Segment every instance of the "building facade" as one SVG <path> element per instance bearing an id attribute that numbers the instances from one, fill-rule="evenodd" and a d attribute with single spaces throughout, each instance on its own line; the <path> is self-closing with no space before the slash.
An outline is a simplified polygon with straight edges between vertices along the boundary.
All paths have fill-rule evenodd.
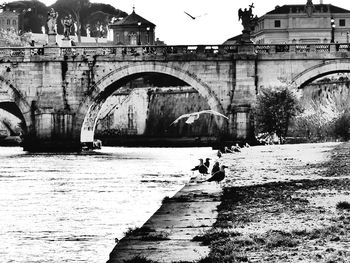
<path id="1" fill-rule="evenodd" d="M 155 24 L 154 24 L 135 13 L 134 9 L 133 12 L 122 20 L 118 20 L 109 25 L 109 28 L 113 30 L 113 43 L 120 45 L 155 45 Z"/>
<path id="2" fill-rule="evenodd" d="M 330 4 L 313 4 L 312 0 L 308 0 L 306 4 L 302 5 L 288 5 L 278 6 L 273 10 L 260 17 L 257 25 L 251 35 L 253 42 L 259 44 L 294 43 L 349 43 L 350 19 L 350 11 Z"/>
<path id="3" fill-rule="evenodd" d="M 9 11 L 8 12 L 7 10 L 0 13 L 0 30 L 3 30 L 8 31 L 12 30 L 17 33 L 18 33 L 19 27 L 19 14 L 15 12 Z"/>

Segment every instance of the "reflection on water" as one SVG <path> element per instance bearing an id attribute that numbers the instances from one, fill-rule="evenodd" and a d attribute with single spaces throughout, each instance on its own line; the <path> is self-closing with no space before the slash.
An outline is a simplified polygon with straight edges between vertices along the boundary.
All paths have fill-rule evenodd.
<path id="1" fill-rule="evenodd" d="M 158 208 L 163 198 L 175 194 L 193 173 L 188 171 L 198 162 L 198 158 L 215 157 L 215 153 L 209 148 L 134 148 L 104 147 L 96 153 L 75 155 L 69 154 L 28 154 L 15 147 L 0 147 L 0 262 L 81 262 L 98 263 L 105 262 L 114 245 L 115 238 L 121 238 L 128 228 L 142 225 Z"/>

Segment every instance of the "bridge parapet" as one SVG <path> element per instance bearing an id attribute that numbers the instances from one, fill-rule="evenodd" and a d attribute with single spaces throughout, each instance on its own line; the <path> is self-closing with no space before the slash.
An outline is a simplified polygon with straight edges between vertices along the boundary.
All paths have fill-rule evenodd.
<path id="1" fill-rule="evenodd" d="M 110 56 L 114 56 L 118 58 L 133 57 L 135 58 L 140 57 L 144 58 L 147 57 L 153 58 L 156 57 L 179 56 L 192 55 L 196 55 L 198 56 L 203 55 L 206 57 L 215 57 L 221 55 L 230 55 L 238 52 L 238 45 L 187 45 L 165 46 L 151 46 L 114 46 L 92 47 L 87 47 L 81 46 L 77 47 L 61 48 L 61 55 L 75 55 L 73 56 L 82 55 L 87 56 L 91 55 Z"/>
<path id="2" fill-rule="evenodd" d="M 316 44 L 264 44 L 254 45 L 255 53 L 260 54 L 264 54 L 287 53 L 316 53 L 345 52 L 350 52 L 350 43 L 338 43 L 332 44 L 322 43 Z"/>
<path id="3" fill-rule="evenodd" d="M 146 59 L 174 57 L 180 59 L 189 56 L 193 56 L 205 58 L 223 57 L 225 58 L 230 57 L 234 54 L 239 54 L 241 49 L 239 45 L 186 45 L 164 46 L 113 46 L 85 46 L 63 47 L 0 47 L 0 58 L 7 57 L 15 58 L 48 57 L 53 54 L 48 50 L 53 48 L 58 50 L 55 56 L 65 57 L 63 56 L 92 56 L 96 55 L 101 56 L 111 56 L 118 59 L 125 59 L 129 58 L 138 59 Z M 317 43 L 315 44 L 251 44 L 252 48 L 246 50 L 251 50 L 256 54 L 275 54 L 292 53 L 296 54 L 301 53 L 315 53 L 350 52 L 350 43 Z"/>

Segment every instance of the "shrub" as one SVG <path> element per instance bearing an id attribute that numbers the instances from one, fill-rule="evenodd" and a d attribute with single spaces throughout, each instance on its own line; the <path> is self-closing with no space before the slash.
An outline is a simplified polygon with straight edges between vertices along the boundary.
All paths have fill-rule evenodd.
<path id="1" fill-rule="evenodd" d="M 346 201 L 341 201 L 343 202 L 338 202 L 336 206 L 337 210 L 338 209 L 350 210 L 350 203 Z"/>
<path id="2" fill-rule="evenodd" d="M 289 125 L 293 117 L 295 117 L 298 113 L 302 111 L 298 101 L 295 95 L 287 88 L 280 88 L 276 89 L 262 89 L 259 94 L 257 98 L 257 103 L 254 109 L 255 114 L 254 115 L 256 119 L 257 130 L 259 133 L 263 133 L 276 134 L 279 138 L 284 139 L 287 134 Z"/>
<path id="3" fill-rule="evenodd" d="M 124 260 L 125 263 L 157 263 L 156 261 L 150 260 L 145 257 L 141 256 L 137 256 L 133 257 L 134 258 L 128 260 Z"/>
<path id="4" fill-rule="evenodd" d="M 350 128 L 350 112 L 346 111 L 337 119 L 335 120 L 334 125 L 334 132 L 337 137 L 342 139 L 345 140 L 349 140 L 350 138 L 350 132 L 349 134 Z"/>

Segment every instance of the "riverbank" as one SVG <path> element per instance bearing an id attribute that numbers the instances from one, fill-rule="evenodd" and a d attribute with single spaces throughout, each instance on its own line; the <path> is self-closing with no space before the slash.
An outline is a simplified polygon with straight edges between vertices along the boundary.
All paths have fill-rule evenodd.
<path id="1" fill-rule="evenodd" d="M 325 144 L 321 152 L 306 148 L 308 152 L 303 153 L 305 147 L 296 150 L 300 156 L 293 154 L 289 156 L 276 154 L 277 159 L 272 167 L 267 167 L 259 171 L 269 171 L 261 179 L 271 182 L 240 186 L 232 186 L 232 180 L 228 181 L 222 196 L 222 201 L 218 209 L 218 219 L 211 230 L 202 236 L 203 243 L 210 246 L 211 250 L 205 262 L 350 262 L 350 179 L 349 174 L 350 164 L 348 160 L 350 152 L 350 143 L 335 145 Z M 273 151 L 266 155 L 273 156 Z M 272 182 L 272 178 L 280 179 Z M 279 163 L 284 165 L 279 167 Z"/>
<path id="2" fill-rule="evenodd" d="M 200 240 L 195 240 L 196 236 L 204 234 L 211 229 L 217 218 L 217 207 L 220 203 L 220 198 L 222 194 L 222 190 L 219 185 L 201 181 L 204 179 L 199 177 L 192 180 L 188 183 L 173 197 L 164 199 L 162 205 L 156 212 L 141 228 L 131 229 L 127 232 L 125 237 L 117 244 L 110 255 L 109 263 L 134 262 L 145 262 L 146 258 L 152 262 L 174 262 L 172 261 L 192 262 L 197 261 L 208 255 L 210 251 L 208 246 L 203 246 Z"/>
<path id="3" fill-rule="evenodd" d="M 226 154 L 218 161 L 229 166 L 226 172 L 226 177 L 223 184 L 223 190 L 212 227 L 206 227 L 204 232 L 194 235 L 185 242 L 199 242 L 199 247 L 203 247 L 201 256 L 196 259 L 183 257 L 179 258 L 173 257 L 171 261 L 161 258 L 149 257 L 140 250 L 132 255 L 147 258 L 151 261 L 133 261 L 137 262 L 260 262 L 350 262 L 350 256 L 350 233 L 350 211 L 347 207 L 350 202 L 350 184 L 349 173 L 350 165 L 347 159 L 350 153 L 350 144 L 326 143 L 324 144 L 311 144 L 260 146 L 243 149 L 241 153 Z M 165 242 L 159 240 L 157 245 L 153 249 L 153 255 L 158 253 L 160 247 L 167 246 Z M 203 192 L 214 184 L 194 184 Z M 170 218 L 175 221 L 178 217 L 175 211 Z M 189 207 L 186 213 L 190 214 L 194 209 Z M 172 253 L 172 246 L 168 244 L 168 252 Z M 192 218 L 192 224 L 196 224 L 198 219 Z M 157 228 L 157 221 L 152 228 Z M 199 207 L 206 207 L 206 203 Z M 207 216 L 214 213 L 207 212 Z M 182 245 L 187 248 L 186 244 Z"/>

